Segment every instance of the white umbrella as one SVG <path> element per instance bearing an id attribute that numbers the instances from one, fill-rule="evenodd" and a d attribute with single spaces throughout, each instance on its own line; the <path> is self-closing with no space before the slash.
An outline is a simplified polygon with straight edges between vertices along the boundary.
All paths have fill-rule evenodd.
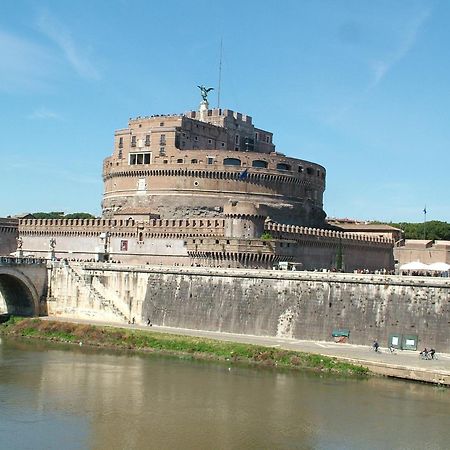
<path id="1" fill-rule="evenodd" d="M 400 270 L 428 270 L 429 268 L 430 267 L 426 264 L 422 263 L 418 261 L 414 261 L 400 266 Z"/>
<path id="2" fill-rule="evenodd" d="M 444 272 L 449 270 L 450 269 L 450 265 L 442 262 L 437 262 L 429 265 L 429 270 L 435 271 L 439 271 Z"/>

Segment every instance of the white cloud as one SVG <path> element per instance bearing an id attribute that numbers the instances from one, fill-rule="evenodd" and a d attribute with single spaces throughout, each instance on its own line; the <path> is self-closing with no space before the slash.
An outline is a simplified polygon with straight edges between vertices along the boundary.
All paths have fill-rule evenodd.
<path id="1" fill-rule="evenodd" d="M 48 87 L 50 75 L 49 68 L 53 67 L 55 62 L 50 53 L 43 47 L 28 40 L 7 32 L 0 30 L 0 90 L 6 92 L 26 89 L 30 90 L 40 89 Z"/>
<path id="2" fill-rule="evenodd" d="M 61 120 L 63 119 L 61 115 L 44 107 L 42 107 L 35 110 L 29 115 L 28 116 L 29 119 L 38 120 Z"/>
<path id="3" fill-rule="evenodd" d="M 69 63 L 82 78 L 97 80 L 100 79 L 100 73 L 90 59 L 85 50 L 81 49 L 77 44 L 73 38 L 70 30 L 66 27 L 53 16 L 47 12 L 43 12 L 38 16 L 37 23 L 38 30 L 45 35 L 62 50 L 64 56 Z"/>
<path id="4" fill-rule="evenodd" d="M 379 84 L 392 68 L 401 60 L 405 57 L 414 46 L 416 42 L 421 29 L 423 25 L 430 16 L 431 14 L 430 10 L 422 10 L 411 19 L 401 31 L 396 46 L 383 60 L 373 60 L 369 62 L 373 75 L 373 80 L 369 87 L 369 90 Z"/>

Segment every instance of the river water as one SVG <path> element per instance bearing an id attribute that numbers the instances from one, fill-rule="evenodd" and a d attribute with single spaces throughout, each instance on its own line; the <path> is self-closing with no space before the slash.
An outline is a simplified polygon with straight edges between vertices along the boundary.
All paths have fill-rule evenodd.
<path id="1" fill-rule="evenodd" d="M 77 346 L 3 339 L 0 344 L 0 449 L 296 449 L 448 449 L 450 445 L 450 390 L 429 385 L 378 378 L 360 380 L 326 377 L 308 373 L 234 366 L 123 352 L 113 352 Z"/>

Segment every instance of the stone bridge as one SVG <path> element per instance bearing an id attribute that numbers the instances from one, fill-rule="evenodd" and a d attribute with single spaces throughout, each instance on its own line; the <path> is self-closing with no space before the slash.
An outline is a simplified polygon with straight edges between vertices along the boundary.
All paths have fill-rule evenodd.
<path id="1" fill-rule="evenodd" d="M 46 315 L 46 303 L 48 282 L 47 267 L 47 263 L 45 259 L 21 257 L 0 257 L 0 314 L 10 314 L 23 316 Z"/>

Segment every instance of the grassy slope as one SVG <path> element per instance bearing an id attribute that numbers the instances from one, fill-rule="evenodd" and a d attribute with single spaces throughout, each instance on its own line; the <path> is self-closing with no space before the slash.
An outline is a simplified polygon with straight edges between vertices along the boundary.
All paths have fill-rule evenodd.
<path id="1" fill-rule="evenodd" d="M 160 333 L 140 330 L 134 330 L 103 326 L 84 325 L 66 322 L 59 322 L 43 321 L 39 319 L 23 319 L 11 318 L 7 323 L 0 325 L 0 334 L 43 339 L 62 342 L 82 343 L 85 345 L 156 352 L 184 356 L 188 355 L 194 358 L 257 364 L 285 368 L 298 368 L 347 375 L 367 375 L 368 369 L 364 367 L 350 364 L 325 356 L 254 345 L 226 342 L 216 340 L 194 337 Z"/>

